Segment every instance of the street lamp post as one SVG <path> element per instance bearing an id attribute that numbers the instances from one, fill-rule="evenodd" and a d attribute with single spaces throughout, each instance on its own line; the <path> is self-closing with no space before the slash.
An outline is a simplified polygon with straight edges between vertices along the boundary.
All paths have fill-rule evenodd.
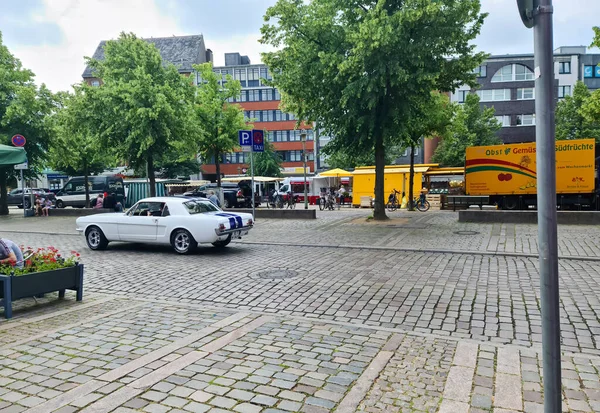
<path id="1" fill-rule="evenodd" d="M 307 170 L 306 153 L 306 139 L 307 135 L 304 131 L 300 136 L 301 137 L 302 145 L 303 150 L 302 151 L 303 166 L 304 182 L 304 209 L 308 209 L 308 200 L 307 175 L 306 168 Z"/>
<path id="2" fill-rule="evenodd" d="M 555 131 L 554 100 L 555 96 L 554 81 L 553 40 L 553 9 L 552 0 L 517 0 L 521 18 L 526 27 L 534 29 L 535 89 L 537 179 L 539 267 L 541 295 L 542 337 L 544 400 L 544 413 L 560 413 L 562 409 L 560 319 L 559 277 L 558 262 L 556 192 Z"/>

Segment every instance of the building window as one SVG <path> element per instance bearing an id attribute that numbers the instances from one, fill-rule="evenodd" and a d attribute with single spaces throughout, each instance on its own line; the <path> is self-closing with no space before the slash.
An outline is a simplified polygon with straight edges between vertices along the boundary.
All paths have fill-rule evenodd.
<path id="1" fill-rule="evenodd" d="M 100 85 L 100 81 L 98 80 L 92 80 L 91 82 L 91 86 L 94 87 L 99 87 Z"/>
<path id="2" fill-rule="evenodd" d="M 248 101 L 252 102 L 261 100 L 260 99 L 260 94 L 259 90 L 249 90 L 248 93 Z"/>
<path id="3" fill-rule="evenodd" d="M 527 115 L 517 115 L 517 126 L 530 126 L 535 125 L 535 114 L 531 114 Z"/>
<path id="4" fill-rule="evenodd" d="M 275 90 L 275 95 L 274 100 L 277 101 L 281 100 L 281 96 L 279 91 L 276 88 Z"/>
<path id="5" fill-rule="evenodd" d="M 559 62 L 559 74 L 570 74 L 571 72 L 571 62 Z"/>
<path id="6" fill-rule="evenodd" d="M 498 70 L 494 75 L 491 82 L 525 81 L 534 80 L 534 75 L 532 71 L 524 65 L 516 64 L 507 65 Z"/>
<path id="7" fill-rule="evenodd" d="M 509 127 L 510 125 L 510 116 L 508 115 L 498 115 L 500 116 L 495 116 L 496 120 L 498 120 L 500 123 L 502 127 Z"/>
<path id="8" fill-rule="evenodd" d="M 247 100 L 247 91 L 243 90 L 242 89 L 239 101 L 242 102 L 246 102 Z"/>
<path id="9" fill-rule="evenodd" d="M 480 65 L 475 69 L 473 73 L 476 74 L 477 77 L 486 77 L 487 75 L 487 66 L 485 65 Z"/>
<path id="10" fill-rule="evenodd" d="M 457 102 L 460 103 L 464 103 L 466 100 L 466 98 L 470 91 L 468 90 L 460 90 L 458 91 L 457 92 Z"/>
<path id="11" fill-rule="evenodd" d="M 248 80 L 259 80 L 259 69 L 257 68 L 252 68 L 248 69 Z"/>
<path id="12" fill-rule="evenodd" d="M 535 97 L 534 88 L 520 88 L 518 89 L 517 90 L 517 100 L 526 100 L 535 99 Z"/>
<path id="13" fill-rule="evenodd" d="M 272 89 L 262 89 L 261 92 L 261 101 L 269 101 L 273 100 L 272 97 L 273 94 Z"/>
<path id="14" fill-rule="evenodd" d="M 511 99 L 510 89 L 489 89 L 485 90 L 481 90 L 475 91 L 480 98 L 480 102 L 502 101 L 506 101 Z"/>
<path id="15" fill-rule="evenodd" d="M 559 86 L 558 91 L 558 98 L 563 98 L 567 96 L 571 96 L 571 86 Z"/>

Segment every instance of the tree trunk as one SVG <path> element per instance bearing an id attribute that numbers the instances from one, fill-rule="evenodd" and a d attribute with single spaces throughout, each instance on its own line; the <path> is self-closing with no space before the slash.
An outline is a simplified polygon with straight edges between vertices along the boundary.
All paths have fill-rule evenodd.
<path id="1" fill-rule="evenodd" d="M 155 198 L 156 194 L 156 187 L 155 182 L 154 167 L 152 154 L 148 151 L 147 160 L 147 174 L 149 182 L 150 188 L 150 196 Z"/>
<path id="2" fill-rule="evenodd" d="M 89 183 L 89 170 L 88 165 L 86 160 L 84 160 L 84 176 L 85 196 L 85 208 L 90 208 L 90 202 Z"/>
<path id="3" fill-rule="evenodd" d="M 383 139 L 383 132 L 380 128 L 376 128 L 375 136 L 375 205 L 373 217 L 376 220 L 386 220 L 388 218 L 385 212 L 385 195 L 384 191 L 385 173 L 385 151 Z"/>
<path id="4" fill-rule="evenodd" d="M 217 180 L 217 187 L 220 188 L 221 186 L 221 169 L 220 154 L 215 154 L 215 161 Z"/>
<path id="5" fill-rule="evenodd" d="M 0 168 L 0 215 L 8 215 L 9 213 L 8 207 L 7 192 L 7 172 L 5 168 Z"/>
<path id="6" fill-rule="evenodd" d="M 408 206 L 408 211 L 414 211 L 414 201 L 413 203 L 414 195 L 414 167 L 415 153 L 414 155 L 415 146 L 413 143 L 410 148 L 411 149 L 410 156 L 410 160 L 409 183 Z"/>

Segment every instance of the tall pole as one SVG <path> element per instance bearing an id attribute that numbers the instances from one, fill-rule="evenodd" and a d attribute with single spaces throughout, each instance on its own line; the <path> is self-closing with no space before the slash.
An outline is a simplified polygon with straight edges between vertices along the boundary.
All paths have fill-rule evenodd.
<path id="1" fill-rule="evenodd" d="M 27 217 L 27 209 L 25 205 L 25 188 L 24 173 L 22 168 L 20 171 L 21 184 L 22 194 L 22 202 L 24 214 L 24 217 Z M 30 207 L 34 207 L 35 206 L 31 204 L 31 196 L 30 198 Z"/>
<path id="2" fill-rule="evenodd" d="M 306 155 L 306 140 L 307 134 L 302 132 L 301 137 L 302 145 L 303 149 L 302 151 L 303 161 L 303 165 L 304 187 L 304 209 L 308 209 L 308 201 L 307 174 L 306 170 L 307 166 Z"/>
<path id="3" fill-rule="evenodd" d="M 537 0 L 538 7 L 534 10 L 535 78 L 536 99 L 535 103 L 536 115 L 537 177 L 538 199 L 538 237 L 541 297 L 544 403 L 544 413 L 560 413 L 562 408 L 559 295 L 557 231 L 555 140 L 554 87 L 553 36 L 553 13 L 552 0 Z"/>
<path id="4" fill-rule="evenodd" d="M 252 198 L 251 202 L 252 206 L 252 213 L 253 221 L 255 221 L 255 187 L 254 174 L 254 170 L 253 155 L 254 149 L 252 146 L 252 150 L 250 153 L 250 159 L 251 179 L 252 189 L 251 194 Z"/>

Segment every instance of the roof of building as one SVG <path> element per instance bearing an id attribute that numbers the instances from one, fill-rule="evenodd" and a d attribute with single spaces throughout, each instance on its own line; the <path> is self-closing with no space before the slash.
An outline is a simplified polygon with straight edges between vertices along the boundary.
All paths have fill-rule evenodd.
<path id="1" fill-rule="evenodd" d="M 180 72 L 190 72 L 193 70 L 192 65 L 206 62 L 206 50 L 203 37 L 202 35 L 191 35 L 189 36 L 179 36 L 143 39 L 144 40 L 155 45 L 164 61 L 174 64 Z M 93 59 L 100 60 L 104 60 L 104 47 L 107 41 L 101 41 L 92 57 Z M 85 78 L 94 77 L 91 68 L 87 66 L 82 76 Z"/>

